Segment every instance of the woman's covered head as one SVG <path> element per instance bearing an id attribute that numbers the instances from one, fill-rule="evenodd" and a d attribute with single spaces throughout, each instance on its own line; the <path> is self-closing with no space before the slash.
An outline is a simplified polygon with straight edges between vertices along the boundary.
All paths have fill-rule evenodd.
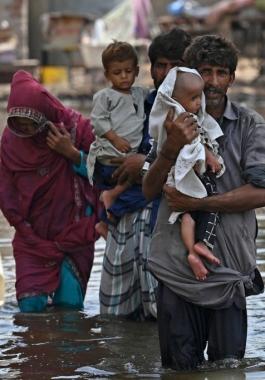
<path id="1" fill-rule="evenodd" d="M 36 118 L 33 116 L 31 116 L 27 113 L 23 113 L 20 109 L 20 115 L 24 115 L 22 116 L 16 116 L 16 114 L 13 109 L 9 115 L 8 116 L 7 120 L 7 124 L 10 130 L 18 136 L 23 137 L 31 137 L 41 132 L 45 129 L 47 124 L 46 123 L 47 120 L 40 114 L 40 118 Z"/>
<path id="2" fill-rule="evenodd" d="M 32 136 L 44 129 L 47 121 L 52 121 L 53 123 L 66 122 L 65 117 L 66 113 L 65 108 L 58 99 L 53 96 L 29 73 L 20 69 L 14 75 L 11 84 L 10 94 L 8 100 L 7 112 L 8 112 L 7 122 L 8 126 L 13 132 L 22 137 Z"/>

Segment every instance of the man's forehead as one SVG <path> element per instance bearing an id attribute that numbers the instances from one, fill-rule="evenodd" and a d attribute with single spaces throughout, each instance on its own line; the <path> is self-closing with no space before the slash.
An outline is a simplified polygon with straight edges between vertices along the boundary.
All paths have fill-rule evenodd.
<path id="1" fill-rule="evenodd" d="M 229 67 L 215 64 L 205 63 L 203 63 L 197 66 L 199 67 L 197 68 L 199 71 L 203 69 L 207 69 L 215 71 L 222 70 L 229 71 Z"/>
<path id="2" fill-rule="evenodd" d="M 179 65 L 182 61 L 181 59 L 171 59 L 164 57 L 159 57 L 156 59 L 156 63 L 167 64 L 169 64 L 173 66 Z"/>

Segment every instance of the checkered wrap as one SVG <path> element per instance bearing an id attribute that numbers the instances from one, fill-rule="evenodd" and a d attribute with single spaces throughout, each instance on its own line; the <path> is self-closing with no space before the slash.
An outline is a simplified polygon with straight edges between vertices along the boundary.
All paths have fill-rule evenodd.
<path id="1" fill-rule="evenodd" d="M 111 314 L 123 316 L 131 316 L 142 319 L 143 318 L 156 317 L 155 289 L 158 284 L 146 267 L 147 260 L 149 253 L 149 245 L 151 237 L 150 222 L 152 204 L 149 204 L 146 208 L 124 216 L 116 227 L 109 226 L 109 233 L 106 245 L 101 278 L 100 293 L 100 310 L 102 314 Z"/>

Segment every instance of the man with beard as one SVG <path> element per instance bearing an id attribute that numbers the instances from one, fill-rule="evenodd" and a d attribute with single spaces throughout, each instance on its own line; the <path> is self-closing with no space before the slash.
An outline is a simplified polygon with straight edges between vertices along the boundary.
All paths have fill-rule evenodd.
<path id="1" fill-rule="evenodd" d="M 145 208 L 132 212 L 128 212 L 122 217 L 117 225 L 109 225 L 100 283 L 100 310 L 102 314 L 109 314 L 129 317 L 129 318 L 142 320 L 156 317 L 156 308 L 155 291 L 157 282 L 147 269 L 146 264 L 149 253 L 149 247 L 151 235 L 156 217 L 157 207 L 159 199 L 148 204 Z M 120 165 L 114 176 L 118 181 L 129 180 L 133 183 L 138 182 L 141 191 L 141 179 L 140 174 L 146 155 L 150 148 L 148 129 L 148 122 L 149 114 L 157 93 L 157 89 L 164 79 L 171 68 L 183 63 L 183 54 L 191 39 L 187 33 L 179 28 L 175 28 L 169 32 L 156 36 L 149 47 L 148 54 L 151 64 L 151 74 L 155 88 L 148 96 L 145 102 L 146 119 L 143 140 L 138 153 L 127 157 L 125 160 L 119 158 L 111 160 L 113 165 Z M 187 131 L 192 130 L 192 122 L 186 120 Z"/>
<path id="2" fill-rule="evenodd" d="M 149 245 L 158 207 L 159 199 L 148 204 L 145 208 L 132 212 L 128 212 L 122 217 L 117 225 L 109 225 L 100 284 L 100 314 L 110 314 L 139 320 L 156 318 L 156 306 L 155 291 L 157 282 L 147 269 L 146 264 L 149 253 Z M 191 39 L 190 35 L 178 27 L 167 33 L 163 33 L 155 37 L 148 49 L 148 54 L 151 64 L 151 74 L 155 89 L 149 93 L 145 101 L 145 108 L 146 116 L 142 142 L 138 154 L 133 154 L 125 158 L 118 158 L 112 159 L 111 164 L 118 166 L 112 177 L 121 183 L 128 180 L 132 183 L 137 183 L 141 192 L 141 174 L 143 165 L 150 148 L 150 137 L 148 131 L 148 121 L 150 112 L 157 93 L 157 89 L 172 67 L 183 64 L 183 54 Z M 195 135 L 193 118 L 187 114 L 180 116 L 180 123 L 185 126 L 182 133 L 177 129 L 171 115 L 167 117 L 166 127 L 172 129 L 170 145 L 172 140 L 180 142 L 184 145 L 192 141 Z M 52 141 L 54 150 L 68 158 L 72 156 L 73 147 L 69 135 L 56 133 Z M 82 175 L 86 175 L 87 169 L 82 159 L 79 167 L 74 168 Z"/>
<path id="3" fill-rule="evenodd" d="M 223 176 L 216 180 L 218 194 L 200 199 L 186 196 L 175 189 L 164 185 L 168 173 L 182 145 L 171 138 L 171 133 L 167 137 L 167 145 L 163 147 L 144 178 L 143 189 L 146 197 L 151 200 L 163 190 L 163 195 L 150 248 L 149 268 L 159 282 L 157 296 L 159 339 L 163 366 L 183 370 L 195 368 L 204 361 L 204 351 L 208 342 L 207 352 L 209 361 L 243 358 L 245 351 L 247 332 L 246 296 L 261 293 L 264 286 L 256 264 L 256 250 L 255 241 L 257 229 L 254 209 L 265 205 L 265 151 L 264 147 L 265 135 L 265 121 L 260 115 L 253 111 L 230 101 L 226 94 L 234 80 L 238 57 L 236 49 L 232 43 L 220 36 L 206 35 L 194 39 L 186 51 L 184 58 L 186 64 L 198 70 L 205 83 L 206 109 L 219 123 L 224 135 L 218 139 L 220 153 L 224 159 L 226 170 Z M 187 261 L 187 253 L 180 236 L 179 222 L 169 226 L 167 221 L 171 211 L 196 210 L 219 212 L 219 223 L 217 227 L 214 254 L 222 262 L 218 268 L 205 260 L 204 263 L 209 272 L 206 281 L 199 281 L 195 279 Z M 181 132 L 184 128 L 179 120 L 174 126 Z"/>

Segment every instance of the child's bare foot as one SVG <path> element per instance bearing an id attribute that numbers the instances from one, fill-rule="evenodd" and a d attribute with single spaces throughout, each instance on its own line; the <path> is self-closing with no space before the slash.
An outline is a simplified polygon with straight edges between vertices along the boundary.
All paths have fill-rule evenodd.
<path id="1" fill-rule="evenodd" d="M 106 223 L 102 221 L 98 223 L 95 226 L 95 228 L 96 232 L 106 240 L 107 240 L 108 228 L 108 227 L 107 223 Z"/>
<path id="2" fill-rule="evenodd" d="M 116 198 L 117 197 L 113 195 L 111 190 L 106 190 L 104 191 L 103 191 L 101 195 L 101 199 L 106 209 L 110 208 L 114 202 Z"/>
<path id="3" fill-rule="evenodd" d="M 208 271 L 204 265 L 200 258 L 196 253 L 192 252 L 193 253 L 189 253 L 187 258 L 193 272 L 197 280 L 201 280 L 202 281 L 206 279 L 208 272 Z"/>
<path id="4" fill-rule="evenodd" d="M 217 265 L 220 265 L 220 261 L 217 257 L 216 258 L 212 252 L 203 242 L 200 241 L 196 243 L 193 248 L 195 252 L 195 253 L 204 258 L 210 263 Z"/>

